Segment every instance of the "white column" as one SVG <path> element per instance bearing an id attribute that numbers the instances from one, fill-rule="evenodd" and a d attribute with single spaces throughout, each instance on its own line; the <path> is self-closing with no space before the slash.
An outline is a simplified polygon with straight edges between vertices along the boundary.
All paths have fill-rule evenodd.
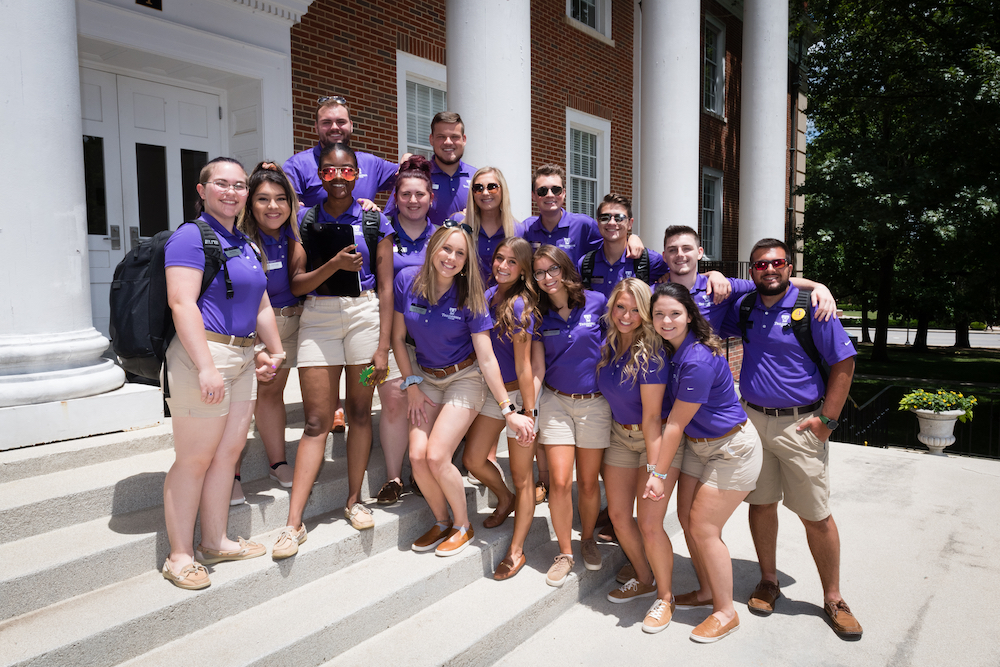
<path id="1" fill-rule="evenodd" d="M 530 0 L 447 0 L 446 16 L 448 108 L 461 115 L 465 123 L 468 140 L 464 160 L 475 167 L 494 166 L 502 171 L 509 185 L 514 216 L 521 220 L 531 215 L 530 180 L 532 171 L 531 156 L 531 51 Z"/>
<path id="2" fill-rule="evenodd" d="M 642 89 L 641 112 L 641 209 L 644 219 L 640 221 L 644 243 L 653 249 L 662 250 L 664 230 L 670 225 L 683 224 L 697 228 L 699 221 L 700 40 L 700 0 L 670 0 L 643 3 L 641 35 L 641 77 Z"/>
<path id="3" fill-rule="evenodd" d="M 788 7 L 786 2 L 755 0 L 744 5 L 740 157 L 739 261 L 748 261 L 751 247 L 762 238 L 771 237 L 784 240 L 786 203 L 785 195 L 788 178 L 786 171 L 787 141 Z"/>
<path id="4" fill-rule="evenodd" d="M 37 0 L 30 2 L 4 2 L 0 34 L 0 85 L 5 101 L 0 107 L 0 140 L 8 170 L 7 186 L 17 193 L 0 216 L 0 247 L 4 248 L 0 269 L 0 408 L 57 401 L 93 395 L 119 388 L 125 379 L 122 370 L 100 356 L 109 342 L 92 327 L 91 316 L 75 3 L 71 0 Z"/>

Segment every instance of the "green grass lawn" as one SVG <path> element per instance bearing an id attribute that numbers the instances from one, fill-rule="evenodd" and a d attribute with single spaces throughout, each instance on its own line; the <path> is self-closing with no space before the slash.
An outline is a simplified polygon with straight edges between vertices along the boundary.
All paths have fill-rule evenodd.
<path id="1" fill-rule="evenodd" d="M 888 349 L 889 362 L 871 362 L 872 344 L 859 344 L 855 374 L 883 375 L 895 377 L 922 378 L 933 381 L 992 383 L 1000 388 L 1000 349 L 990 349 L 978 348 L 958 350 L 951 347 L 931 347 L 927 352 L 916 352 L 911 347 L 890 345 Z"/>

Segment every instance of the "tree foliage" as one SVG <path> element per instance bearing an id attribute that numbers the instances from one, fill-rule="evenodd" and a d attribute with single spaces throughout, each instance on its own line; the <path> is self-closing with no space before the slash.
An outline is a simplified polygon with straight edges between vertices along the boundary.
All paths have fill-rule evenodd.
<path id="1" fill-rule="evenodd" d="M 892 312 L 927 323 L 933 319 L 950 318 L 967 341 L 969 321 L 978 320 L 993 323 L 1000 320 L 998 297 L 1000 238 L 1000 183 L 995 165 L 1000 155 L 1000 47 L 997 32 L 997 9 L 993 0 L 812 0 L 805 11 L 817 31 L 808 59 L 811 136 L 806 182 L 800 192 L 807 194 L 804 232 L 809 271 L 855 301 L 871 303 L 877 309 L 875 357 L 885 359 L 888 318 Z"/>

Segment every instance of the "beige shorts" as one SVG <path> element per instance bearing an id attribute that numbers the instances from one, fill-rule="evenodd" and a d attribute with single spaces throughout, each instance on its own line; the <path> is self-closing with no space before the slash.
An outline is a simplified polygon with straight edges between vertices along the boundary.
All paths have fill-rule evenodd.
<path id="1" fill-rule="evenodd" d="M 494 419 L 506 422 L 505 418 L 501 412 L 499 405 L 492 393 L 487 386 L 487 396 L 483 406 L 479 414 Z M 507 393 L 516 410 L 520 410 L 523 406 L 519 390 L 509 390 Z M 517 438 L 517 432 L 512 430 L 509 426 L 506 429 L 506 436 L 510 438 Z M 534 420 L 534 433 L 539 433 L 539 419 Z"/>
<path id="2" fill-rule="evenodd" d="M 747 407 L 746 412 L 761 436 L 763 447 L 763 463 L 756 490 L 747 497 L 747 502 L 757 505 L 771 504 L 783 500 L 784 505 L 803 519 L 810 521 L 820 521 L 832 514 L 829 505 L 830 486 L 829 479 L 828 443 L 823 443 L 809 430 L 797 433 L 796 428 L 803 420 L 820 414 L 820 410 L 797 416 L 773 417 Z"/>
<path id="3" fill-rule="evenodd" d="M 214 364 L 224 379 L 224 398 L 219 404 L 207 404 L 202 401 L 197 368 L 179 339 L 176 335 L 167 348 L 165 368 L 170 396 L 166 399 L 172 416 L 186 416 L 202 418 L 214 418 L 228 415 L 231 403 L 256 399 L 256 381 L 253 346 L 239 347 L 208 341 L 208 347 L 212 355 Z"/>
<path id="4" fill-rule="evenodd" d="M 610 436 L 610 446 L 604 456 L 604 463 L 615 467 L 630 468 L 645 468 L 648 462 L 646 447 L 642 432 L 626 429 L 613 420 L 611 427 Z M 684 453 L 683 441 L 678 448 L 669 467 L 680 469 Z"/>
<path id="5" fill-rule="evenodd" d="M 428 398 L 438 405 L 452 405 L 458 407 L 470 409 L 478 413 L 482 408 L 488 393 L 485 381 L 480 370 L 478 362 L 475 362 L 470 366 L 443 378 L 438 378 L 425 373 L 419 365 L 413 364 L 414 371 L 425 379 L 419 386 Z"/>
<path id="6" fill-rule="evenodd" d="M 386 382 L 403 377 L 396 361 L 395 355 L 391 349 L 390 352 L 388 370 Z M 405 347 L 410 360 L 411 368 L 415 373 L 419 373 L 419 368 L 415 356 L 415 348 L 411 345 L 407 344 Z"/>
<path id="7" fill-rule="evenodd" d="M 704 484 L 721 490 L 751 491 L 756 487 L 761 468 L 762 454 L 760 438 L 752 423 L 748 421 L 739 432 L 727 437 L 708 442 L 685 437 L 685 452 L 681 468 L 682 473 L 698 479 Z"/>
<path id="8" fill-rule="evenodd" d="M 374 292 L 370 291 L 359 297 L 307 297 L 299 325 L 297 366 L 302 367 L 351 366 L 370 364 L 378 345 L 380 329 L 378 299 Z"/>
<path id="9" fill-rule="evenodd" d="M 538 442 L 544 445 L 574 445 L 580 448 L 591 449 L 607 449 L 610 445 L 611 411 L 606 399 L 602 396 L 583 399 L 576 399 L 556 393 L 544 387 L 539 402 L 539 420 L 540 424 Z"/>
<path id="10" fill-rule="evenodd" d="M 297 362 L 298 340 L 298 336 L 300 320 L 300 316 L 283 316 L 275 314 L 275 318 L 282 345 L 282 349 L 286 353 L 286 357 L 281 367 L 289 369 L 296 367 Z"/>

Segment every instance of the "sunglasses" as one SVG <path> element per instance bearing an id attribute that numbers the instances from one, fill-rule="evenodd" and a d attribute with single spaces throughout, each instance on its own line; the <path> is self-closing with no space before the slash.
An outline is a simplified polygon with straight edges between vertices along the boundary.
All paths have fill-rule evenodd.
<path id="1" fill-rule="evenodd" d="M 546 275 L 553 278 L 557 277 L 561 275 L 562 269 L 560 265 L 555 264 L 544 270 L 539 269 L 533 272 L 533 276 L 536 281 L 540 281 L 544 279 Z"/>
<path id="2" fill-rule="evenodd" d="M 331 181 L 338 177 L 350 182 L 356 179 L 358 171 L 355 167 L 325 167 L 318 170 L 321 179 L 326 182 Z"/>
<path id="3" fill-rule="evenodd" d="M 540 197 L 544 197 L 548 195 L 550 189 L 553 195 L 557 196 L 563 193 L 564 188 L 560 186 L 552 186 L 551 188 L 546 186 L 542 186 L 535 189 L 535 194 Z"/>
<path id="4" fill-rule="evenodd" d="M 346 107 L 347 103 L 346 99 L 344 97 L 337 95 L 331 96 L 322 96 L 317 99 L 317 104 L 321 105 L 329 101 L 342 105 Z"/>
<path id="5" fill-rule="evenodd" d="M 768 266 L 772 266 L 776 269 L 781 269 L 791 264 L 789 260 L 784 258 L 780 258 L 772 260 L 759 260 L 752 263 L 752 268 L 758 271 L 762 271 L 767 270 Z"/>
<path id="6" fill-rule="evenodd" d="M 485 191 L 492 192 L 500 189 L 500 185 L 497 183 L 490 183 L 486 184 L 476 183 L 478 184 L 473 184 L 471 188 L 473 193 L 481 193 Z"/>
<path id="7" fill-rule="evenodd" d="M 613 220 L 616 222 L 620 223 L 624 222 L 628 220 L 628 215 L 624 213 L 617 213 L 613 214 L 609 213 L 602 213 L 597 216 L 597 220 L 603 223 L 607 223 Z"/>
<path id="8" fill-rule="evenodd" d="M 470 235 L 473 233 L 472 227 L 465 223 L 463 223 L 450 219 L 448 219 L 443 222 L 442 226 L 446 228 L 457 228 L 461 229 Z"/>

